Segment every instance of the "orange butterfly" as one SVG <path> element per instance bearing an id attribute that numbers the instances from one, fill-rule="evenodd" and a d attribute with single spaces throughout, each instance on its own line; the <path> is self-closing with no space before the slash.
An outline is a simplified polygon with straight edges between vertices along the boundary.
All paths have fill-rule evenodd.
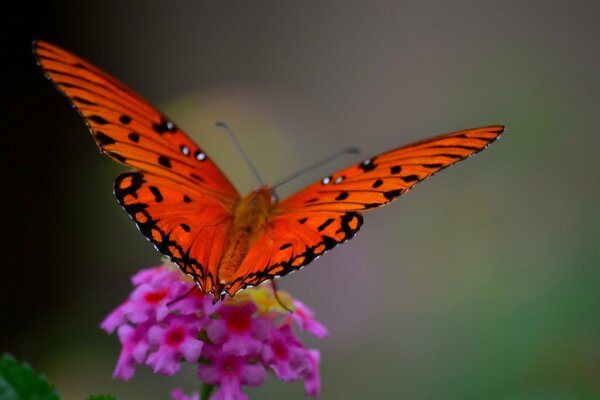
<path id="1" fill-rule="evenodd" d="M 232 296 L 241 289 L 301 268 L 328 250 L 353 237 L 364 221 L 361 213 L 389 203 L 429 176 L 483 149 L 500 136 L 504 128 L 498 125 L 446 134 L 381 154 L 349 167 L 318 181 L 279 203 L 273 189 L 268 186 L 261 187 L 242 198 L 236 189 L 205 152 L 171 121 L 126 86 L 86 61 L 50 43 L 38 40 L 34 45 L 34 52 L 41 67 L 62 93 L 66 95 L 84 118 L 101 152 L 116 161 L 136 169 L 122 174 L 115 181 L 114 192 L 120 204 L 135 222 L 140 231 L 164 254 L 195 280 L 204 293 L 213 293 L 215 300 L 227 293 Z"/>

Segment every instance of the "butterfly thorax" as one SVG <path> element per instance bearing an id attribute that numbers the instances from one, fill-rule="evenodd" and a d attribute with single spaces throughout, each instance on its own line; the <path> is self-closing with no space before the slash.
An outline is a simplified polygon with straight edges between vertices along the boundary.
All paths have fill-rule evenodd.
<path id="1" fill-rule="evenodd" d="M 225 285 L 230 281 L 246 256 L 249 248 L 257 237 L 263 232 L 267 225 L 273 205 L 278 201 L 272 189 L 266 186 L 255 190 L 239 201 L 234 211 L 233 221 L 229 229 L 228 242 L 218 270 L 218 279 L 219 283 Z"/>

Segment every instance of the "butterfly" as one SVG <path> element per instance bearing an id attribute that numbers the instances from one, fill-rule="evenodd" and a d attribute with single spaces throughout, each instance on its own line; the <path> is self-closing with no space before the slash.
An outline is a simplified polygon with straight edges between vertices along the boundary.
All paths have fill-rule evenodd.
<path id="1" fill-rule="evenodd" d="M 169 258 L 186 274 L 190 275 L 204 293 L 212 293 L 215 300 L 299 269 L 334 247 L 353 237 L 363 224 L 362 213 L 390 203 L 429 176 L 484 149 L 503 134 L 504 126 L 491 126 L 445 134 L 380 154 L 321 179 L 279 203 L 273 188 L 265 185 L 242 197 L 210 157 L 175 124 L 128 87 L 82 58 L 45 41 L 35 41 L 33 47 L 37 61 L 45 74 L 72 103 L 84 119 L 100 151 L 112 159 L 135 169 L 118 175 L 114 185 L 114 193 L 119 203 L 130 216 L 142 233 L 161 253 Z"/>

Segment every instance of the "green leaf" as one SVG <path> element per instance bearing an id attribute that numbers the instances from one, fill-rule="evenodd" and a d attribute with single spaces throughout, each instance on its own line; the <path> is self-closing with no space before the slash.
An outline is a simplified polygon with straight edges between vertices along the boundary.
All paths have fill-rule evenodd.
<path id="1" fill-rule="evenodd" d="M 114 396 L 110 395 L 101 394 L 99 395 L 93 395 L 87 398 L 86 400 L 116 400 L 116 398 Z"/>
<path id="2" fill-rule="evenodd" d="M 60 400 L 59 394 L 48 382 L 44 375 L 36 373 L 29 364 L 18 362 L 15 358 L 7 354 L 0 356 L 0 399 L 5 400 Z"/>

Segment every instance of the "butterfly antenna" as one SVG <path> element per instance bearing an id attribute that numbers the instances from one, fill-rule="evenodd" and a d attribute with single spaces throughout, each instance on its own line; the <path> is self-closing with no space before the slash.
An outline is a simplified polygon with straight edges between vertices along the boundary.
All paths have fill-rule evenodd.
<path id="1" fill-rule="evenodd" d="M 256 168 L 248 156 L 239 143 L 230 127 L 224 122 L 220 121 L 214 123 L 216 127 L 224 129 L 230 137 L 234 143 L 236 147 L 243 157 L 257 179 L 259 181 L 260 185 L 264 185 L 264 182 L 258 172 Z"/>
<path id="2" fill-rule="evenodd" d="M 350 148 L 345 148 L 330 156 L 321 160 L 320 161 L 301 170 L 283 179 L 276 184 L 271 187 L 274 189 L 284 184 L 321 166 L 331 162 L 339 157 L 343 155 L 350 154 L 357 154 L 361 151 L 357 148 L 352 147 Z"/>

